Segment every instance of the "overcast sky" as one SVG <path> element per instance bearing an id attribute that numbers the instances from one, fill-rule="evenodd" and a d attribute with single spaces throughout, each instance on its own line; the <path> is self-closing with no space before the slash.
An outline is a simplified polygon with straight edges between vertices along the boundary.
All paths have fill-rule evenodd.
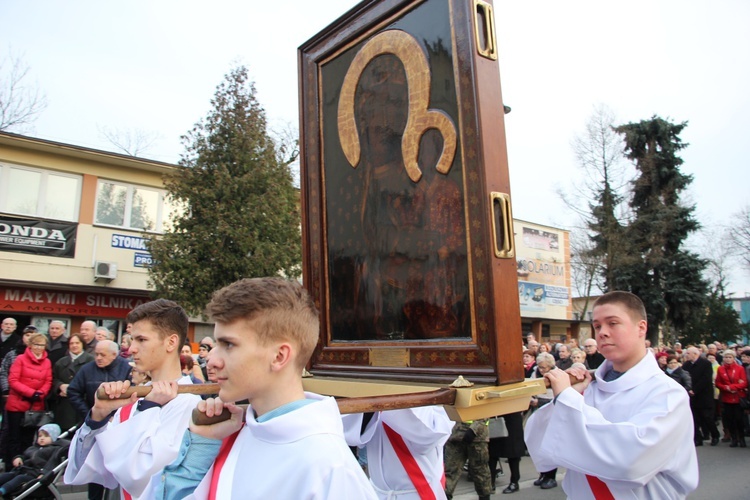
<path id="1" fill-rule="evenodd" d="M 747 120 L 750 110 L 750 2 L 744 0 L 494 1 L 503 97 L 512 108 L 506 123 L 515 218 L 569 229 L 577 221 L 558 199 L 557 189 L 569 189 L 580 175 L 570 144 L 598 103 L 609 105 L 621 124 L 658 115 L 676 122 L 689 121 L 681 139 L 691 145 L 682 152 L 684 172 L 695 176 L 687 197 L 697 205 L 697 216 L 706 227 L 731 224 L 733 215 L 748 202 L 750 144 Z M 27 135 L 104 150 L 114 150 L 100 129 L 142 130 L 159 136 L 156 144 L 143 157 L 176 163 L 183 149 L 179 138 L 208 112 L 212 95 L 225 74 L 236 64 L 247 64 L 272 127 L 298 126 L 296 48 L 358 2 L 350 0 L 290 0 L 275 2 L 247 0 L 138 0 L 116 1 L 0 0 L 0 50 L 4 56 L 10 48 L 31 67 L 31 76 L 46 95 L 49 104 Z M 750 293 L 750 274 L 738 269 L 731 273 L 731 292 Z"/>

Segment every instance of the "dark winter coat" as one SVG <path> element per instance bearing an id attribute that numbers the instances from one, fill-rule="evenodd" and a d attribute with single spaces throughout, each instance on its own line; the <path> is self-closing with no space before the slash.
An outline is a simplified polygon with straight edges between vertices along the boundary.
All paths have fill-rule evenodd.
<path id="1" fill-rule="evenodd" d="M 25 352 L 17 357 L 10 368 L 9 379 L 9 397 L 6 404 L 6 410 L 14 412 L 24 412 L 31 409 L 39 411 L 45 409 L 44 399 L 50 391 L 52 384 L 52 368 L 46 352 L 42 352 L 42 356 L 38 360 L 28 347 Z M 35 393 L 40 393 L 38 397 L 34 398 Z"/>
<path id="2" fill-rule="evenodd" d="M 568 358 L 563 359 L 561 358 L 556 361 L 556 365 L 559 369 L 564 370 L 566 370 L 572 367 L 573 363 L 573 359 L 569 356 Z"/>
<path id="3" fill-rule="evenodd" d="M 489 444 L 489 451 L 490 457 L 519 458 L 524 456 L 525 448 L 523 422 L 523 416 L 522 412 L 518 412 L 504 415 L 496 418 L 504 418 L 506 427 L 508 431 L 508 436 L 500 438 L 491 438 Z"/>
<path id="4" fill-rule="evenodd" d="M 706 409 L 715 407 L 714 393 L 713 372 L 713 366 L 709 360 L 701 356 L 695 361 L 687 361 L 682 365 L 682 369 L 690 375 L 691 379 L 692 388 L 694 395 L 690 398 L 691 408 L 696 409 Z"/>
<path id="5" fill-rule="evenodd" d="M 604 356 L 598 351 L 593 354 L 586 354 L 586 361 L 589 368 L 593 370 L 597 369 L 605 360 Z"/>
<path id="6" fill-rule="evenodd" d="M 14 349 L 15 346 L 20 342 L 22 342 L 22 337 L 14 332 L 3 342 L 0 341 L 0 360 L 4 358 L 7 353 Z"/>
<path id="7" fill-rule="evenodd" d="M 70 397 L 63 397 L 59 395 L 60 386 L 64 384 L 70 384 L 79 370 L 85 365 L 94 360 L 93 356 L 84 351 L 80 356 L 73 360 L 70 355 L 65 356 L 56 363 L 53 368 L 53 384 L 49 400 L 55 413 L 55 420 L 63 430 L 69 429 L 80 421 L 82 417 L 78 415 L 75 409 L 70 402 Z"/>
<path id="8" fill-rule="evenodd" d="M 65 459 L 67 454 L 66 451 L 70 441 L 62 440 L 58 440 L 45 447 L 35 444 L 26 449 L 22 454 L 18 456 L 22 459 L 23 463 L 19 468 L 19 472 L 33 476 L 37 476 L 53 469 Z"/>
<path id="9" fill-rule="evenodd" d="M 56 339 L 52 339 L 48 334 L 47 336 L 48 343 L 47 350 L 48 356 L 53 367 L 61 359 L 67 355 L 68 351 L 68 338 L 63 335 L 60 336 Z"/>
<path id="10" fill-rule="evenodd" d="M 110 365 L 100 369 L 93 361 L 82 366 L 71 382 L 68 388 L 68 396 L 72 405 L 80 417 L 84 417 L 93 406 L 95 401 L 95 395 L 97 388 L 104 382 L 119 381 L 129 380 L 130 376 L 131 368 L 128 362 L 124 358 L 117 356 Z"/>
<path id="11" fill-rule="evenodd" d="M 666 371 L 664 372 L 679 384 L 685 388 L 688 392 L 692 390 L 692 385 L 691 378 L 690 374 L 681 367 L 677 367 L 671 374 Z"/>
<path id="12" fill-rule="evenodd" d="M 2 360 L 0 367 L 0 387 L 3 395 L 9 395 L 9 381 L 8 379 L 11 367 L 19 355 L 24 353 L 27 347 L 21 339 L 14 348 L 9 351 Z"/>

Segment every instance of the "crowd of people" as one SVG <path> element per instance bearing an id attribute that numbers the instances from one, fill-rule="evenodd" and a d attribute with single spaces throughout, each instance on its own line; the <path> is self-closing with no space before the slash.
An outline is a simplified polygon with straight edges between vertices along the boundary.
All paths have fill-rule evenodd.
<path id="1" fill-rule="evenodd" d="M 112 333 L 86 320 L 78 333 L 67 334 L 64 323 L 53 321 L 45 334 L 30 325 L 19 336 L 14 318 L 2 322 L 0 381 L 4 407 L 0 447 L 7 474 L 0 475 L 0 495 L 60 461 L 59 449 L 70 449 L 65 479 L 69 484 L 89 484 L 89 499 L 101 499 L 106 489 L 121 489 L 126 498 L 231 498 L 245 488 L 261 497 L 298 497 L 309 491 L 313 498 L 451 498 L 466 464 L 480 500 L 496 492 L 496 478 L 507 462 L 510 474 L 502 494 L 519 492 L 520 460 L 529 455 L 540 475 L 534 484 L 542 489 L 557 488 L 557 467 L 566 467 L 563 489 L 572 498 L 635 496 L 683 498 L 698 485 L 695 446 L 728 442 L 731 448 L 745 447 L 748 432 L 747 397 L 750 349 L 720 344 L 651 347 L 645 338 L 646 322 L 642 303 L 634 295 L 616 291 L 598 300 L 594 308 L 595 338 L 551 345 L 528 334 L 522 355 L 526 378 L 546 378 L 548 390 L 532 398 L 528 411 L 454 424 L 440 406 L 340 416 L 333 398 L 303 392 L 301 374 L 318 340 L 318 311 L 299 284 L 274 277 L 238 281 L 216 293 L 207 309 L 215 323 L 215 338 L 203 338 L 195 354 L 187 339 L 187 315 L 177 303 L 162 299 L 140 305 L 127 316 L 128 330 L 118 346 Z M 178 384 L 198 384 L 219 382 L 218 398 L 178 392 Z M 31 426 L 24 418 L 28 410 L 53 410 L 54 422 Z M 195 408 L 209 417 L 229 411 L 229 420 L 200 426 L 190 419 Z M 272 471 L 263 466 L 268 460 L 294 455 L 294 466 Z M 149 383 L 152 389 L 146 397 L 128 396 L 129 387 Z M 75 439 L 58 441 L 61 431 L 77 429 Z M 572 426 L 587 430 L 584 434 L 566 432 Z M 686 426 L 684 416 L 692 416 L 693 426 Z M 248 401 L 247 410 L 232 402 Z"/>
<path id="2" fill-rule="evenodd" d="M 41 432 L 52 439 L 41 440 L 58 451 L 57 438 L 62 432 L 71 432 L 80 426 L 95 403 L 95 392 L 103 382 L 128 381 L 134 385 L 146 384 L 150 379 L 150 374 L 135 367 L 131 346 L 133 342 L 129 323 L 119 345 L 115 342 L 115 334 L 91 321 L 84 321 L 77 333 L 67 333 L 64 322 L 55 320 L 49 322 L 46 332 L 40 332 L 35 325 L 26 325 L 19 334 L 16 320 L 10 317 L 3 320 L 0 338 L 0 386 L 3 396 L 0 402 L 2 417 L 0 428 L 0 459 L 6 474 L 14 473 L 3 487 L 4 476 L 0 476 L 0 495 L 4 495 L 19 484 L 19 478 L 27 479 L 28 474 L 19 473 L 16 463 L 23 463 L 23 457 L 29 455 L 29 445 L 42 438 Z M 205 371 L 207 355 L 213 345 L 213 339 L 207 337 L 201 341 L 197 354 L 193 354 L 190 343 L 186 341 L 187 352 L 186 363 L 196 368 L 193 383 L 201 383 L 209 378 Z M 25 417 L 28 411 L 49 412 L 50 421 L 42 425 L 34 425 Z M 93 482 L 89 487 L 89 499 L 103 498 L 104 488 Z M 49 464 L 65 459 L 57 452 Z M 38 465 L 38 454 L 34 454 L 34 468 Z M 56 431 L 49 432 L 48 425 L 53 425 Z M 28 462 L 24 467 L 30 471 Z"/>

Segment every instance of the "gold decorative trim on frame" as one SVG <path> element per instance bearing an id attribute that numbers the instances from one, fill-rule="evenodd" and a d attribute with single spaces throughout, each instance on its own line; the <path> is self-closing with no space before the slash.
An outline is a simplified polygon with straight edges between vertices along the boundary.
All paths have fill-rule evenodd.
<path id="1" fill-rule="evenodd" d="M 422 135 L 428 130 L 433 128 L 439 131 L 443 138 L 443 150 L 436 166 L 440 173 L 447 174 L 452 166 L 457 146 L 457 135 L 456 128 L 449 116 L 441 110 L 428 109 L 430 93 L 430 69 L 425 54 L 416 39 L 406 32 L 399 30 L 387 30 L 376 35 L 364 45 L 354 58 L 346 74 L 341 90 L 338 111 L 338 130 L 343 151 L 350 165 L 355 168 L 359 165 L 361 151 L 354 114 L 354 101 L 357 84 L 365 68 L 371 60 L 380 55 L 391 54 L 399 58 L 404 66 L 408 84 L 409 105 L 407 122 L 402 139 L 402 154 L 407 174 L 413 182 L 418 182 L 422 175 L 418 162 L 419 146 Z"/>

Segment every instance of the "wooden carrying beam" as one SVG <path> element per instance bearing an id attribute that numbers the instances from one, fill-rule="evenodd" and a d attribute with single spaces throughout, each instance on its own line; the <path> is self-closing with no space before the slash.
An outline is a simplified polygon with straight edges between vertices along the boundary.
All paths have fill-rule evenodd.
<path id="1" fill-rule="evenodd" d="M 461 421 L 483 418 L 524 410 L 528 408 L 530 396 L 545 393 L 544 379 L 528 379 L 520 383 L 497 386 L 489 386 L 483 385 L 457 388 L 431 386 L 426 384 L 387 383 L 316 377 L 303 379 L 304 390 L 336 397 L 341 414 L 392 410 L 422 406 L 443 405 L 452 420 Z M 204 395 L 217 394 L 220 388 L 217 384 L 179 385 L 178 392 Z M 151 390 L 151 386 L 137 386 L 130 388 L 119 397 L 125 399 L 135 393 L 144 398 Z M 224 413 L 212 420 L 204 420 L 206 415 L 193 413 L 197 423 L 214 423 L 228 418 L 230 414 Z M 97 392 L 97 398 L 104 399 L 108 397 L 100 388 Z"/>

